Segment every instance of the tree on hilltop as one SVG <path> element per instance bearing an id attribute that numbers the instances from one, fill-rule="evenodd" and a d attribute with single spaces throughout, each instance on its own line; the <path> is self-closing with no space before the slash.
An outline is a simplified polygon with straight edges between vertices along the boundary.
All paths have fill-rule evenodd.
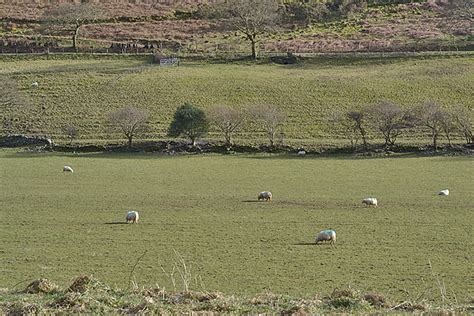
<path id="1" fill-rule="evenodd" d="M 103 16 L 103 11 L 100 6 L 89 2 L 82 2 L 79 4 L 70 4 L 60 5 L 51 9 L 46 11 L 43 15 L 43 19 L 51 23 L 59 22 L 59 23 L 67 25 L 71 27 L 73 33 L 72 38 L 73 48 L 77 50 L 77 41 L 79 34 L 80 28 L 84 25 L 90 23 L 94 20 Z"/>
<path id="2" fill-rule="evenodd" d="M 272 30 L 277 26 L 280 20 L 279 7 L 279 2 L 275 0 L 261 0 L 257 1 L 251 0 L 227 0 L 219 4 L 220 8 L 228 25 L 233 29 L 244 34 L 246 40 L 250 42 L 252 51 L 251 55 L 253 59 L 257 59 L 257 48 L 256 46 L 259 40 L 259 36 Z"/>

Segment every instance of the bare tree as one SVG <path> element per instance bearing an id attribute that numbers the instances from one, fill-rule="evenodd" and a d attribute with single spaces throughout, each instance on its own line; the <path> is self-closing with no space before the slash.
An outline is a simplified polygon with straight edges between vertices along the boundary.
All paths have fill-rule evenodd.
<path id="1" fill-rule="evenodd" d="M 250 115 L 252 116 L 255 123 L 266 132 L 268 138 L 272 147 L 275 143 L 275 138 L 279 129 L 285 120 L 287 116 L 275 107 L 270 105 L 258 105 L 250 108 Z"/>
<path id="2" fill-rule="evenodd" d="M 464 137 L 467 144 L 474 143 L 474 137 L 472 129 L 472 125 L 471 116 L 472 118 L 471 110 L 465 106 L 459 105 L 455 105 L 450 111 L 458 130 L 461 132 Z"/>
<path id="3" fill-rule="evenodd" d="M 350 141 L 351 148 L 355 149 L 357 145 L 360 138 L 360 134 L 355 125 L 353 120 L 348 117 L 347 112 L 337 110 L 333 110 L 328 117 L 328 131 L 333 134 L 336 130 L 342 133 L 344 137 Z"/>
<path id="4" fill-rule="evenodd" d="M 253 60 L 257 58 L 257 50 L 256 45 L 259 39 L 259 36 L 270 31 L 276 27 L 280 19 L 279 10 L 279 4 L 277 0 L 261 0 L 257 1 L 251 0 L 226 0 L 221 3 L 221 8 L 223 9 L 226 20 L 230 27 L 244 34 L 245 38 L 251 43 L 252 56 Z"/>
<path id="5" fill-rule="evenodd" d="M 448 141 L 449 146 L 452 146 L 451 137 L 458 129 L 456 123 L 455 119 L 452 113 L 447 111 L 443 111 L 443 115 L 440 124 L 441 122 L 441 127 Z"/>
<path id="6" fill-rule="evenodd" d="M 367 118 L 366 120 L 367 115 L 365 110 L 361 110 L 359 111 L 350 111 L 346 112 L 346 116 L 348 120 L 352 122 L 353 129 L 359 133 L 362 139 L 363 145 L 366 150 L 368 147 L 368 143 L 367 138 L 368 140 L 367 129 Z"/>
<path id="7" fill-rule="evenodd" d="M 208 111 L 208 117 L 213 125 L 216 126 L 219 131 L 223 133 L 225 140 L 225 146 L 232 146 L 232 134 L 238 131 L 242 127 L 244 119 L 243 114 L 239 111 L 227 106 L 215 106 Z"/>
<path id="8" fill-rule="evenodd" d="M 413 109 L 413 114 L 417 124 L 418 125 L 426 127 L 430 130 L 434 150 L 437 151 L 438 146 L 438 139 L 440 135 L 444 130 L 444 125 L 447 118 L 446 112 L 436 103 L 432 102 L 425 102 L 425 103 Z"/>
<path id="9" fill-rule="evenodd" d="M 82 2 L 78 4 L 67 4 L 56 6 L 51 9 L 46 11 L 43 15 L 43 19 L 52 22 L 59 22 L 68 26 L 72 27 L 71 31 L 73 32 L 72 38 L 73 48 L 77 50 L 77 41 L 79 34 L 80 28 L 84 25 L 90 23 L 95 19 L 103 17 L 103 12 L 100 6 L 89 2 L 84 2 L 80 1 Z"/>
<path id="10" fill-rule="evenodd" d="M 138 109 L 134 107 L 126 107 L 110 113 L 108 119 L 110 123 L 124 134 L 128 140 L 128 146 L 131 150 L 132 146 L 133 137 L 142 132 L 146 129 L 146 125 L 149 115 L 145 111 Z"/>
<path id="11" fill-rule="evenodd" d="M 374 128 L 382 134 L 384 138 L 385 142 L 384 146 L 392 146 L 395 144 L 397 137 L 402 134 L 402 130 L 410 126 L 407 123 L 405 114 L 399 106 L 391 102 L 380 102 L 371 107 L 367 111 L 369 118 L 370 116 L 370 121 Z"/>
<path id="12" fill-rule="evenodd" d="M 65 134 L 67 135 L 70 141 L 69 145 L 72 145 L 73 140 L 77 138 L 78 134 L 79 134 L 77 129 L 75 127 L 71 126 L 66 126 L 64 129 Z"/>

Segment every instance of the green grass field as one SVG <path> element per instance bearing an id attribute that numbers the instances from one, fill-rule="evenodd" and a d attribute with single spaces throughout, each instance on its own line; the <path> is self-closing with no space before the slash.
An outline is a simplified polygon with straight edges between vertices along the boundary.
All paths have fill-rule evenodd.
<path id="1" fill-rule="evenodd" d="M 78 129 L 82 141 L 91 141 L 119 139 L 120 135 L 111 133 L 106 123 L 107 114 L 116 109 L 130 105 L 146 109 L 150 114 L 151 129 L 143 138 L 155 139 L 164 137 L 175 109 L 185 102 L 191 102 L 203 108 L 208 108 L 217 105 L 229 105 L 240 109 L 257 104 L 273 104 L 289 115 L 282 131 L 288 139 L 303 141 L 311 140 L 317 143 L 334 143 L 340 136 L 328 122 L 328 114 L 334 109 L 354 109 L 385 100 L 390 100 L 406 108 L 428 101 L 438 102 L 446 108 L 459 103 L 472 109 L 472 83 L 474 79 L 474 65 L 471 55 L 445 57 L 391 58 L 314 58 L 297 65 L 255 64 L 248 63 L 219 64 L 185 61 L 178 67 L 164 68 L 137 59 L 45 60 L 14 60 L 5 58 L 0 61 L 0 75 L 16 83 L 20 92 L 31 100 L 31 105 L 20 107 L 6 104 L 0 113 L 0 119 L 13 122 L 11 132 L 47 135 L 59 142 L 65 138 L 63 127 L 74 126 Z M 247 129 L 237 138 L 265 141 L 260 131 Z M 410 134 L 416 141 L 429 143 L 429 138 L 417 139 L 417 134 Z M 38 89 L 30 88 L 32 81 L 38 81 Z M 219 137 L 211 133 L 210 138 Z"/>
<path id="2" fill-rule="evenodd" d="M 170 273 L 177 260 L 176 252 L 180 254 L 192 272 L 191 288 L 235 294 L 251 295 L 269 290 L 275 293 L 303 296 L 332 292 L 334 288 L 349 287 L 382 293 L 393 299 L 426 299 L 440 302 L 437 278 L 444 283 L 449 301 L 466 302 L 473 293 L 472 272 L 473 226 L 473 160 L 467 157 L 422 157 L 404 156 L 374 159 L 356 159 L 348 157 L 317 158 L 282 155 L 239 155 L 231 156 L 209 155 L 167 157 L 150 154 L 124 155 L 90 154 L 71 155 L 18 153 L 3 149 L 0 153 L 0 210 L 3 218 L 0 224 L 0 288 L 23 288 L 30 280 L 45 277 L 63 286 L 79 275 L 90 274 L 112 285 L 126 287 L 133 267 L 139 257 L 146 251 L 131 278 L 140 286 L 159 285 L 173 291 Z M 312 244 L 315 234 L 326 228 L 336 229 L 338 238 L 336 246 Z M 141 218 L 138 225 L 123 225 L 125 214 L 130 209 L 139 211 Z M 270 189 L 275 197 L 273 202 L 256 202 L 257 192 Z M 362 207 L 361 199 L 373 195 L 380 200 L 378 209 Z M 445 188 L 452 190 L 449 197 L 438 197 L 436 193 Z M 62 173 L 62 166 L 68 164 L 76 170 L 73 174 Z M 175 274 L 177 291 L 183 288 L 179 275 Z"/>

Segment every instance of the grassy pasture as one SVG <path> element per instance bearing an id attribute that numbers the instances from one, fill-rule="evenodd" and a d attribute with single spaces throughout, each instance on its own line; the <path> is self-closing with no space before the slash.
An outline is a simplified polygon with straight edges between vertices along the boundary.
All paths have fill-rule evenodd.
<path id="1" fill-rule="evenodd" d="M 414 299 L 419 295 L 439 302 L 439 290 L 433 273 L 445 283 L 448 297 L 466 301 L 473 292 L 472 256 L 473 242 L 472 158 L 463 157 L 418 157 L 404 156 L 376 159 L 354 159 L 347 157 L 320 158 L 271 155 L 248 155 L 226 156 L 211 155 L 168 157 L 153 155 L 61 154 L 31 154 L 2 149 L 0 153 L 0 210 L 3 218 L 0 224 L 0 287 L 12 288 L 18 282 L 45 277 L 61 285 L 69 284 L 73 276 L 91 274 L 112 285 L 127 286 L 129 274 L 138 257 L 147 251 L 133 274 L 139 286 L 158 284 L 172 291 L 171 278 L 162 271 L 171 272 L 179 252 L 192 271 L 192 288 L 251 295 L 268 289 L 276 293 L 305 296 L 331 292 L 334 288 L 351 286 L 366 291 L 377 291 L 395 299 Z M 338 232 L 337 246 L 311 244 L 316 232 L 331 227 Z M 139 210 L 141 218 L 139 225 L 123 225 L 125 212 L 130 209 Z M 378 196 L 380 206 L 376 209 L 363 207 L 360 202 L 366 196 Z M 273 202 L 255 202 L 257 193 L 262 190 L 271 190 L 275 197 Z M 62 167 L 65 163 L 75 168 L 74 174 L 62 174 Z M 451 190 L 450 197 L 438 197 L 437 191 L 446 188 Z M 180 279 L 176 274 L 177 290 L 183 289 Z"/>
<path id="2" fill-rule="evenodd" d="M 112 134 L 105 121 L 107 113 L 120 107 L 131 105 L 149 110 L 151 130 L 144 137 L 153 139 L 164 137 L 175 109 L 185 102 L 191 102 L 204 108 L 216 105 L 229 105 L 237 108 L 255 104 L 272 104 L 280 108 L 289 116 L 283 128 L 286 138 L 303 141 L 310 139 L 320 143 L 334 143 L 340 136 L 326 120 L 331 109 L 357 108 L 384 100 L 391 100 L 406 108 L 428 101 L 435 101 L 446 107 L 459 103 L 472 108 L 473 59 L 469 55 L 462 57 L 395 58 L 348 58 L 344 59 L 318 58 L 297 65 L 253 64 L 240 63 L 230 64 L 214 64 L 194 62 L 182 62 L 179 67 L 163 68 L 138 59 L 82 60 L 10 60 L 6 58 L 0 61 L 0 75 L 15 81 L 21 93 L 31 100 L 31 106 L 5 106 L 0 113 L 0 119 L 12 120 L 12 132 L 44 134 L 59 140 L 64 136 L 63 126 L 75 126 L 79 131 L 83 141 L 107 140 L 121 138 L 119 134 Z M 243 140 L 263 138 L 263 134 L 250 129 L 237 136 Z M 409 135 L 407 141 L 420 141 L 418 133 Z M 30 87 L 32 81 L 37 81 L 40 86 L 36 89 Z M 429 142 L 429 138 L 425 138 L 421 142 Z M 210 138 L 218 136 L 211 133 Z"/>

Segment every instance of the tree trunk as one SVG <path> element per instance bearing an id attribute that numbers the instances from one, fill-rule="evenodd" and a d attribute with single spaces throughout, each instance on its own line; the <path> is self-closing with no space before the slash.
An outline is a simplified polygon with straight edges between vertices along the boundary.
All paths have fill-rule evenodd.
<path id="1" fill-rule="evenodd" d="M 226 133 L 225 136 L 225 143 L 226 141 L 225 145 L 228 147 L 232 145 L 231 138 L 230 134 Z"/>
<path id="2" fill-rule="evenodd" d="M 77 52 L 77 37 L 78 39 L 80 25 L 76 24 L 76 26 L 74 32 L 73 39 L 72 37 L 73 43 L 73 47 Z"/>
<path id="3" fill-rule="evenodd" d="M 432 134 L 433 140 L 433 144 L 434 150 L 436 153 L 437 149 L 437 141 L 438 135 L 434 130 Z"/>
<path id="4" fill-rule="evenodd" d="M 474 143 L 474 136 L 468 129 L 464 129 L 463 132 L 465 138 L 466 144 L 469 144 Z"/>
<path id="5" fill-rule="evenodd" d="M 447 132 L 446 135 L 446 137 L 448 141 L 449 146 L 452 147 L 452 144 L 450 138 L 450 133 Z"/>
<path id="6" fill-rule="evenodd" d="M 256 41 L 256 35 L 254 34 L 247 34 L 247 37 L 251 44 L 251 48 L 252 54 L 251 56 L 253 60 L 256 60 L 257 56 Z"/>
<path id="7" fill-rule="evenodd" d="M 269 139 L 270 143 L 270 146 L 273 147 L 274 147 L 274 143 L 276 131 L 273 128 L 267 132 L 268 134 Z"/>
<path id="8" fill-rule="evenodd" d="M 257 59 L 256 44 L 255 40 L 251 40 L 252 55 L 252 59 L 255 60 Z"/>
<path id="9" fill-rule="evenodd" d="M 196 138 L 195 137 L 191 137 L 192 146 L 195 147 L 196 145 Z"/>
<path id="10" fill-rule="evenodd" d="M 129 136 L 128 139 L 128 149 L 131 150 L 132 148 L 132 142 L 133 136 Z"/>
<path id="11" fill-rule="evenodd" d="M 360 131 L 363 143 L 364 148 L 367 149 L 368 147 L 366 136 L 366 134 L 365 130 L 361 127 L 360 126 Z"/>

